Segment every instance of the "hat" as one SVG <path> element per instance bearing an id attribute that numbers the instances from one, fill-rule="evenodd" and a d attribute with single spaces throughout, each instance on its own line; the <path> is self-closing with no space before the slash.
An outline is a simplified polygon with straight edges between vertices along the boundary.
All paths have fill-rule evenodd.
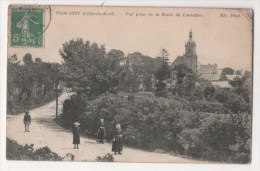
<path id="1" fill-rule="evenodd" d="M 74 124 L 75 126 L 79 126 L 81 124 L 79 122 L 75 122 Z"/>
<path id="2" fill-rule="evenodd" d="M 116 128 L 121 128 L 121 127 L 120 123 L 117 123 L 116 126 Z"/>

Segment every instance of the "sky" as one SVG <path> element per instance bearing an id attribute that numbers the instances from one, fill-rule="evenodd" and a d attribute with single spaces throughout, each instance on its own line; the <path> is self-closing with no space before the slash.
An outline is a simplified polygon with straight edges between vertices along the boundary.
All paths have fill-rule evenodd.
<path id="1" fill-rule="evenodd" d="M 236 69 L 244 69 L 251 70 L 252 64 L 252 24 L 246 15 L 251 12 L 247 10 L 213 9 L 193 8 L 170 8 L 126 7 L 107 7 L 57 6 L 51 6 L 51 15 L 46 10 L 45 15 L 45 26 L 49 21 L 50 16 L 51 18 L 50 23 L 44 34 L 44 47 L 40 48 L 24 47 L 9 47 L 8 51 L 8 55 L 17 54 L 20 60 L 27 53 L 31 53 L 33 58 L 40 57 L 43 61 L 54 62 L 61 62 L 62 59 L 58 52 L 62 48 L 62 44 L 74 38 L 82 38 L 86 41 L 95 42 L 99 44 L 105 44 L 107 51 L 114 49 L 122 50 L 126 54 L 138 51 L 145 55 L 155 57 L 159 55 L 162 48 L 167 49 L 169 53 L 169 58 L 171 62 L 178 56 L 184 55 L 185 47 L 185 43 L 188 39 L 190 28 L 193 33 L 193 38 L 197 46 L 196 50 L 199 62 L 202 64 L 218 64 L 218 68 L 229 67 Z M 92 15 L 85 15 L 89 12 L 112 13 L 113 15 L 98 16 Z M 167 14 L 173 16 L 162 16 L 162 13 Z M 150 12 L 153 16 L 147 16 Z M 144 13 L 146 16 L 139 16 Z M 156 12 L 160 16 L 155 16 Z M 177 18 L 176 14 L 180 14 Z"/>

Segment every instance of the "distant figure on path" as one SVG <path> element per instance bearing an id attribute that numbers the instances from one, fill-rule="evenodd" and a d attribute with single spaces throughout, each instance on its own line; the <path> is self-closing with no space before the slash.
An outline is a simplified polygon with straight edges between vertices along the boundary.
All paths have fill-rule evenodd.
<path id="1" fill-rule="evenodd" d="M 104 144 L 104 140 L 106 136 L 105 127 L 104 119 L 102 117 L 100 120 L 100 123 L 97 134 L 98 139 L 97 142 Z"/>
<path id="2" fill-rule="evenodd" d="M 25 111 L 24 119 L 23 120 L 25 127 L 25 132 L 30 132 L 29 127 L 29 126 L 31 122 L 31 117 L 29 113 L 29 111 Z"/>
<path id="3" fill-rule="evenodd" d="M 113 154 L 119 153 L 117 154 L 122 154 L 123 144 L 123 132 L 121 128 L 121 126 L 122 125 L 118 124 L 117 123 L 116 128 L 114 132 L 113 142 L 112 147 L 112 151 L 115 153 Z"/>
<path id="4" fill-rule="evenodd" d="M 80 123 L 79 122 L 75 122 L 74 124 L 73 131 L 73 139 L 74 149 L 77 149 L 75 148 L 79 149 L 79 146 L 78 146 L 80 143 L 80 128 L 79 127 Z"/>

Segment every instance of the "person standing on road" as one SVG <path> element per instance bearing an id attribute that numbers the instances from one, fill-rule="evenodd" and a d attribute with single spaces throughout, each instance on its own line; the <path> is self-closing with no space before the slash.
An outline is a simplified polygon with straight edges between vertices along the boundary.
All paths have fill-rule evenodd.
<path id="1" fill-rule="evenodd" d="M 118 124 L 116 124 L 116 129 L 115 129 L 113 138 L 112 151 L 115 153 L 113 154 L 119 153 L 117 154 L 122 154 L 123 144 L 123 132 L 121 128 L 121 126 L 118 122 Z"/>
<path id="2" fill-rule="evenodd" d="M 29 113 L 29 111 L 25 111 L 25 114 L 23 120 L 25 127 L 25 132 L 30 132 L 29 127 L 29 126 L 31 122 L 31 117 Z"/>
<path id="3" fill-rule="evenodd" d="M 80 143 L 80 126 L 79 128 L 80 123 L 79 122 L 75 122 L 74 124 L 73 131 L 73 139 L 74 149 L 77 149 L 75 148 L 79 149 L 79 146 L 78 146 Z"/>
<path id="4" fill-rule="evenodd" d="M 104 140 L 106 136 L 105 127 L 104 119 L 102 117 L 100 120 L 100 123 L 97 134 L 98 139 L 97 142 L 104 144 Z"/>

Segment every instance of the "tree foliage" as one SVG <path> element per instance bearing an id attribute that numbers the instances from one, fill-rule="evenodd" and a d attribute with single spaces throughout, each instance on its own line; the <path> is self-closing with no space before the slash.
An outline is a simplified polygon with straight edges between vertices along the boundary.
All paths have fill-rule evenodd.
<path id="1" fill-rule="evenodd" d="M 75 40 L 71 40 L 63 44 L 63 48 L 60 50 L 60 54 L 64 60 L 64 68 L 63 72 L 65 80 L 68 82 L 68 86 L 73 88 L 73 91 L 80 93 L 85 93 L 92 96 L 98 95 L 107 92 L 114 92 L 118 89 L 120 76 L 122 69 L 120 63 L 124 58 L 124 53 L 121 51 L 113 49 L 107 53 L 104 45 L 99 45 L 95 43 L 91 43 L 88 41 L 85 42 L 81 39 L 77 39 Z"/>
<path id="2" fill-rule="evenodd" d="M 214 97 L 215 92 L 215 88 L 211 86 L 210 87 L 206 87 L 204 91 L 204 96 L 206 99 L 210 99 L 210 98 Z"/>
<path id="3" fill-rule="evenodd" d="M 163 48 L 164 49 L 161 49 L 159 57 L 162 61 L 168 63 L 169 59 L 169 55 L 168 50 L 167 50 Z"/>
<path id="4" fill-rule="evenodd" d="M 230 75 L 234 75 L 235 71 L 235 70 L 229 67 L 226 67 L 225 69 L 224 67 L 221 73 L 221 74 Z"/>
<path id="5" fill-rule="evenodd" d="M 155 73 L 155 77 L 158 81 L 155 86 L 156 87 L 155 94 L 156 96 L 163 97 L 167 97 L 166 80 L 170 77 L 171 73 L 171 69 L 168 63 L 168 54 L 167 50 L 164 49 L 161 51 L 162 55 L 160 58 L 162 60 L 162 64 L 161 65 Z"/>
<path id="6" fill-rule="evenodd" d="M 32 64 L 33 62 L 32 55 L 30 53 L 26 53 L 23 58 L 23 61 L 25 65 Z"/>
<path id="7" fill-rule="evenodd" d="M 250 154 L 248 140 L 250 140 L 250 119 L 249 115 L 245 113 L 235 114 L 224 114 L 225 108 L 222 103 L 197 99 L 194 101 L 185 100 L 184 98 L 164 98 L 156 97 L 152 95 L 138 93 L 134 95 L 134 100 L 131 100 L 124 95 L 117 95 L 109 94 L 103 95 L 98 98 L 91 100 L 80 99 L 73 97 L 64 104 L 64 112 L 61 119 L 75 117 L 81 124 L 82 132 L 86 135 L 93 137 L 97 131 L 100 118 L 104 118 L 105 122 L 106 132 L 108 141 L 112 140 L 113 136 L 113 132 L 116 123 L 120 123 L 125 134 L 124 139 L 124 143 L 130 146 L 150 150 L 161 149 L 168 152 L 171 151 L 183 155 L 215 161 L 242 162 L 248 162 L 250 158 Z M 75 119 L 71 118 L 67 126 L 70 127 Z M 246 155 L 243 157 L 238 155 L 242 152 Z M 233 149 L 232 145 L 238 147 L 238 149 Z"/>
<path id="8" fill-rule="evenodd" d="M 33 145 L 34 144 L 29 145 L 25 144 L 27 145 L 23 146 L 19 144 L 15 141 L 8 139 L 7 140 L 7 151 L 6 155 L 7 159 L 12 160 L 25 160 L 44 161 L 60 161 L 63 159 L 59 155 L 51 151 L 50 148 L 46 147 L 44 147 L 34 150 Z"/>
<path id="9" fill-rule="evenodd" d="M 152 91 L 152 80 L 153 76 L 158 69 L 162 65 L 162 61 L 161 58 L 152 58 L 143 54 L 139 52 L 135 52 L 127 55 L 126 64 L 124 69 L 122 73 L 122 90 L 125 90 L 129 92 L 134 91 L 138 91 L 141 84 L 143 84 L 144 87 L 146 91 Z"/>
<path id="10" fill-rule="evenodd" d="M 185 96 L 193 96 L 195 93 L 195 88 L 197 79 L 196 75 L 192 72 L 192 70 L 185 65 L 183 64 L 179 64 L 181 65 L 175 66 L 173 69 L 175 75 L 176 73 L 177 84 L 174 90 L 178 95 L 182 97 Z"/>
<path id="11" fill-rule="evenodd" d="M 60 64 L 49 63 L 43 62 L 40 58 L 36 58 L 34 62 L 31 54 L 27 53 L 23 58 L 24 64 L 21 64 L 16 54 L 8 57 L 7 71 L 8 69 L 7 83 L 8 91 L 7 89 L 8 96 L 7 100 L 8 106 L 7 104 L 8 113 L 12 113 L 23 112 L 25 108 L 29 109 L 36 106 L 40 105 L 54 98 L 54 94 L 48 92 L 53 91 L 57 78 L 56 74 L 61 66 Z"/>
<path id="12" fill-rule="evenodd" d="M 234 92 L 238 94 L 243 97 L 246 102 L 249 103 L 251 102 L 251 98 L 252 92 L 251 93 L 252 88 L 252 84 L 251 79 L 252 77 L 250 73 L 249 72 L 245 72 L 245 73 L 242 77 L 238 77 L 238 76 L 234 78 L 235 79 L 229 81 L 229 84 L 234 88 Z"/>

